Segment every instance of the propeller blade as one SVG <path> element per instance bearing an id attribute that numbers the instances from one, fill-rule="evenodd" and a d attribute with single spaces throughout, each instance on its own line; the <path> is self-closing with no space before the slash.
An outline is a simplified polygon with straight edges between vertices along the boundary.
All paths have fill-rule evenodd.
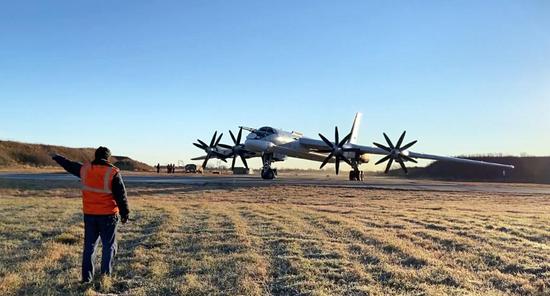
<path id="1" fill-rule="evenodd" d="M 210 157 L 209 153 L 208 156 L 207 154 L 202 165 L 202 168 L 205 169 L 208 161 Z"/>
<path id="2" fill-rule="evenodd" d="M 339 135 L 337 125 L 335 128 L 335 144 L 338 144 L 339 142 Z"/>
<path id="3" fill-rule="evenodd" d="M 191 158 L 191 160 L 203 160 L 207 157 L 205 156 L 201 156 L 199 157 Z"/>
<path id="4" fill-rule="evenodd" d="M 239 132 L 237 138 L 237 143 L 236 143 L 237 145 L 240 144 L 241 140 L 242 132 L 243 128 L 241 127 L 239 130 Z"/>
<path id="5" fill-rule="evenodd" d="M 225 161 L 226 158 L 230 156 L 225 155 L 216 151 L 211 151 L 211 155 L 213 155 L 217 158 L 223 161 Z"/>
<path id="6" fill-rule="evenodd" d="M 416 160 L 410 157 L 405 155 L 401 155 L 402 158 L 406 160 L 411 162 L 418 163 Z"/>
<path id="7" fill-rule="evenodd" d="M 375 142 L 372 143 L 379 148 L 384 150 L 388 152 L 390 152 L 393 150 L 385 146 Z"/>
<path id="8" fill-rule="evenodd" d="M 401 159 L 397 159 L 397 161 L 400 165 L 403 170 L 404 170 L 405 174 L 408 174 L 408 171 L 405 165 Z"/>
<path id="9" fill-rule="evenodd" d="M 240 155 L 240 157 L 246 169 L 247 169 L 249 168 L 245 157 L 242 155 Z"/>
<path id="10" fill-rule="evenodd" d="M 229 130 L 230 135 L 235 145 L 237 145 L 238 144 L 236 139 L 233 134 L 231 130 Z"/>
<path id="11" fill-rule="evenodd" d="M 340 174 L 339 173 L 339 172 L 340 156 L 336 156 L 335 163 L 336 175 Z"/>
<path id="12" fill-rule="evenodd" d="M 206 149 L 205 148 L 205 147 L 199 144 L 195 143 L 192 144 L 202 150 Z"/>
<path id="13" fill-rule="evenodd" d="M 205 149 L 210 146 L 207 145 L 207 144 L 199 139 L 196 140 L 204 147 L 201 149 Z"/>
<path id="14" fill-rule="evenodd" d="M 415 141 L 413 141 L 407 144 L 401 148 L 399 149 L 402 151 L 406 150 L 418 142 L 417 141 L 416 139 Z"/>
<path id="15" fill-rule="evenodd" d="M 231 169 L 233 172 L 235 165 L 235 163 L 237 155 L 234 155 L 232 161 Z"/>
<path id="16" fill-rule="evenodd" d="M 217 131 L 214 132 L 216 133 L 214 133 L 210 143 L 209 147 L 214 147 L 215 142 L 217 134 Z"/>
<path id="17" fill-rule="evenodd" d="M 391 158 L 391 155 L 388 155 L 384 157 L 375 163 L 375 165 L 377 165 L 386 161 L 390 158 Z"/>
<path id="18" fill-rule="evenodd" d="M 351 137 L 351 133 L 350 133 L 344 137 L 340 142 L 338 145 L 340 147 L 342 147 Z"/>
<path id="19" fill-rule="evenodd" d="M 228 145 L 224 144 L 219 144 L 217 145 L 223 148 L 229 149 L 233 149 L 233 146 Z"/>
<path id="20" fill-rule="evenodd" d="M 396 145 L 396 149 L 401 149 L 398 147 L 400 147 L 404 139 L 406 132 L 405 130 L 401 135 Z"/>
<path id="21" fill-rule="evenodd" d="M 223 135 L 223 133 L 220 133 L 219 137 L 218 138 L 215 143 L 214 147 L 218 145 Z"/>
<path id="22" fill-rule="evenodd" d="M 331 142 L 321 134 L 319 132 L 319 135 L 324 142 L 331 148 L 333 149 L 334 148 L 334 144 Z"/>
<path id="23" fill-rule="evenodd" d="M 390 159 L 386 167 L 385 171 L 386 175 L 388 173 L 391 166 L 393 162 L 393 158 L 390 158 Z"/>
<path id="24" fill-rule="evenodd" d="M 389 146 L 392 150 L 396 148 L 395 147 L 389 138 L 386 134 L 387 133 L 383 133 L 384 136 Z"/>
<path id="25" fill-rule="evenodd" d="M 324 167 L 333 156 L 333 152 L 331 152 L 325 159 L 321 165 L 320 168 L 321 170 Z"/>

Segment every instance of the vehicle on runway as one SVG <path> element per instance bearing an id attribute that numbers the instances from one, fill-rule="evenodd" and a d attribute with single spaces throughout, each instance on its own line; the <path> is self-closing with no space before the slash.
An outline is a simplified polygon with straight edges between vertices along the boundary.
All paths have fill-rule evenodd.
<path id="1" fill-rule="evenodd" d="M 351 166 L 352 170 L 349 174 L 349 180 L 363 180 L 363 173 L 360 169 L 360 165 L 369 162 L 369 155 L 386 155 L 375 164 L 377 165 L 387 161 L 385 172 L 387 174 L 394 160 L 400 165 L 404 172 L 408 173 L 406 162 L 418 163 L 415 159 L 423 159 L 458 162 L 468 164 L 498 167 L 505 169 L 514 169 L 513 165 L 503 164 L 427 154 L 413 152 L 409 150 L 417 141 L 413 141 L 403 145 L 406 131 L 402 133 L 395 145 L 385 133 L 382 133 L 388 146 L 373 142 L 374 147 L 357 144 L 358 132 L 362 114 L 357 112 L 350 132 L 340 140 L 338 128 L 335 126 L 334 143 L 319 133 L 319 139 L 309 138 L 298 132 L 290 132 L 266 126 L 257 129 L 241 126 L 236 138 L 230 130 L 229 132 L 234 145 L 220 143 L 223 133 L 219 135 L 215 132 L 209 144 L 207 144 L 199 139 L 193 145 L 205 151 L 206 155 L 194 158 L 191 160 L 203 160 L 202 168 L 205 168 L 209 159 L 216 158 L 226 162 L 228 158 L 232 158 L 231 168 L 234 169 L 236 158 L 240 158 L 244 166 L 248 168 L 247 159 L 260 157 L 263 165 L 260 174 L 263 179 L 273 179 L 276 175 L 276 171 L 272 166 L 273 162 L 283 161 L 288 157 L 317 161 L 321 162 L 320 169 L 328 163 L 335 163 L 336 174 L 339 174 L 341 160 Z M 243 129 L 249 132 L 243 144 L 241 141 Z"/>
<path id="2" fill-rule="evenodd" d="M 197 166 L 194 164 L 187 164 L 186 166 L 185 164 L 184 171 L 186 173 L 197 173 Z"/>

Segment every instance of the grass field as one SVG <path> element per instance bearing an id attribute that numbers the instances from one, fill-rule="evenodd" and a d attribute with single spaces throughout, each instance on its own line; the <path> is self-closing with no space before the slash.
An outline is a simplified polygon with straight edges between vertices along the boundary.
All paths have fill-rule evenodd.
<path id="1" fill-rule="evenodd" d="M 79 194 L 74 183 L 32 183 L 4 181 L 0 185 L 0 295 L 116 294 L 137 295 L 383 295 L 391 294 L 444 295 L 550 295 L 550 197 L 541 195 L 523 196 L 452 193 L 335 189 L 308 187 L 233 188 L 136 186 L 129 188 L 133 220 L 120 228 L 119 254 L 115 274 L 110 278 L 98 278 L 91 287 L 80 285 L 80 260 L 83 236 Z"/>

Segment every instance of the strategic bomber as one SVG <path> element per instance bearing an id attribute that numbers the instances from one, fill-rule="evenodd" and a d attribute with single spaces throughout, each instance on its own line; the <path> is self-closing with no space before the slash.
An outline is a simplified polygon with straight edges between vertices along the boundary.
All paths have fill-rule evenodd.
<path id="1" fill-rule="evenodd" d="M 403 145 L 406 131 L 402 133 L 395 146 L 386 133 L 382 133 L 388 146 L 373 142 L 374 147 L 361 145 L 358 144 L 358 134 L 362 113 L 356 113 L 351 130 L 344 138 L 340 139 L 338 128 L 335 126 L 334 143 L 319 132 L 320 140 L 306 137 L 301 133 L 284 131 L 267 126 L 256 129 L 248 127 L 240 126 L 236 138 L 233 132 L 229 131 L 234 145 L 220 144 L 223 134 L 214 133 L 209 144 L 199 139 L 193 145 L 205 151 L 206 155 L 193 158 L 191 160 L 203 160 L 202 167 L 206 168 L 208 161 L 213 158 L 226 162 L 228 158 L 232 158 L 231 170 L 235 169 L 236 157 L 240 158 L 244 166 L 248 169 L 247 159 L 261 157 L 262 167 L 260 174 L 263 179 L 274 179 L 278 173 L 272 166 L 273 162 L 283 161 L 288 157 L 317 161 L 321 162 L 320 169 L 328 163 L 334 163 L 336 174 L 339 174 L 341 161 L 347 163 L 352 169 L 349 173 L 349 181 L 363 181 L 364 173 L 360 168 L 361 164 L 369 162 L 369 155 L 386 155 L 376 163 L 376 165 L 387 162 L 385 172 L 386 174 L 395 160 L 406 174 L 408 170 L 405 164 L 407 162 L 417 163 L 416 159 L 424 159 L 456 162 L 474 165 L 491 166 L 505 169 L 514 169 L 512 165 L 472 160 L 454 157 L 434 155 L 414 152 L 409 150 L 417 141 L 413 141 Z M 241 143 L 243 130 L 250 132 L 243 143 Z"/>

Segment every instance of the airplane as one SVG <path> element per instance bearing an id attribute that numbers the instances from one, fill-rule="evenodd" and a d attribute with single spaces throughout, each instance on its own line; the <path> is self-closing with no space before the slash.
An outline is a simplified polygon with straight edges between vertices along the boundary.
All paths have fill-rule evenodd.
<path id="1" fill-rule="evenodd" d="M 506 169 L 514 169 L 512 165 L 466 159 L 454 157 L 442 156 L 413 152 L 409 150 L 417 141 L 413 141 L 403 145 L 406 131 L 402 133 L 395 145 L 385 133 L 382 133 L 388 146 L 373 142 L 374 147 L 359 145 L 357 141 L 360 122 L 362 117 L 362 113 L 356 113 L 351 130 L 345 137 L 340 138 L 338 127 L 335 126 L 334 143 L 319 132 L 319 139 L 309 138 L 298 132 L 290 132 L 266 126 L 257 129 L 243 126 L 239 126 L 239 131 L 236 138 L 230 130 L 229 132 L 234 145 L 220 143 L 223 133 L 218 136 L 216 130 L 209 144 L 197 139 L 198 143 L 192 143 L 198 148 L 205 151 L 206 155 L 194 158 L 191 160 L 203 160 L 202 169 L 206 168 L 207 162 L 213 158 L 226 162 L 228 158 L 232 158 L 231 170 L 235 167 L 236 157 L 240 158 L 244 166 L 248 169 L 247 159 L 260 157 L 263 165 L 260 174 L 263 179 L 274 179 L 277 172 L 271 165 L 275 162 L 283 161 L 288 157 L 317 161 L 321 162 L 320 170 L 328 163 L 334 163 L 337 176 L 339 173 L 341 160 L 353 168 L 349 173 L 349 181 L 362 181 L 364 174 L 360 169 L 360 165 L 369 162 L 369 155 L 384 155 L 384 157 L 377 161 L 376 165 L 386 162 L 385 174 L 389 172 L 391 166 L 394 161 L 399 164 L 406 175 L 408 171 L 405 162 L 417 163 L 416 159 L 423 159 L 452 162 L 495 167 Z M 241 143 L 243 129 L 249 132 L 244 143 Z"/>

